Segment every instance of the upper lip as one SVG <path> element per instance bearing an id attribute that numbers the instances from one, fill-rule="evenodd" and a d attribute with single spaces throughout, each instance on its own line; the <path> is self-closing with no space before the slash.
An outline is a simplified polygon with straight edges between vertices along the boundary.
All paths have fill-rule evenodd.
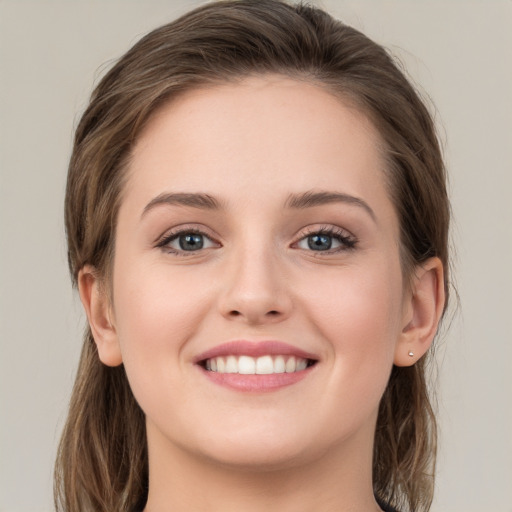
<path id="1" fill-rule="evenodd" d="M 252 357 L 258 357 L 266 355 L 283 355 L 294 356 L 300 358 L 314 360 L 318 360 L 318 356 L 303 350 L 284 342 L 273 340 L 258 341 L 236 340 L 218 345 L 200 354 L 194 358 L 194 363 L 198 363 L 212 358 L 233 355 L 244 355 Z"/>

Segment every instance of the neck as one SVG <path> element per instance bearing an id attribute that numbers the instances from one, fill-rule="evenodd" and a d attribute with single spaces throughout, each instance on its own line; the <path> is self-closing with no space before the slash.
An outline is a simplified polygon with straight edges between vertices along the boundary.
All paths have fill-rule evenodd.
<path id="1" fill-rule="evenodd" d="M 242 510 L 246 512 L 312 512 L 325 511 L 348 512 L 371 512 L 380 510 L 374 499 L 372 485 L 372 442 L 367 442 L 362 451 L 359 439 L 346 443 L 316 458 L 302 461 L 289 461 L 274 467 L 231 466 L 204 458 L 167 442 L 164 450 L 159 434 L 148 428 L 149 463 L 149 493 L 145 512 L 184 511 L 233 512 Z"/>

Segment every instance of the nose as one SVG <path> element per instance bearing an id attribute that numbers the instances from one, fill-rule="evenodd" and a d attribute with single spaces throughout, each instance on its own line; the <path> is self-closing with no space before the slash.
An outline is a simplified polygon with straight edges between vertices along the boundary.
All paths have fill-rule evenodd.
<path id="1" fill-rule="evenodd" d="M 225 285 L 224 292 L 219 302 L 221 314 L 229 320 L 242 322 L 251 325 L 260 325 L 280 322 L 289 317 L 292 307 L 292 301 L 289 291 L 289 283 L 284 266 L 270 250 L 260 249 L 256 251 L 247 250 L 234 254 L 227 265 L 226 275 L 223 280 Z"/>

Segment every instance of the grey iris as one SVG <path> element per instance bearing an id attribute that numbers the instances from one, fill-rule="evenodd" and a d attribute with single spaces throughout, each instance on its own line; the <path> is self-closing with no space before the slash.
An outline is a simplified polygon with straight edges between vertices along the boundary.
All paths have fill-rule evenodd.
<path id="1" fill-rule="evenodd" d="M 191 251 L 198 250 L 202 248 L 204 244 L 203 236 L 199 234 L 190 233 L 184 234 L 179 236 L 179 245 L 181 250 L 187 251 Z"/>
<path id="2" fill-rule="evenodd" d="M 332 237 L 328 235 L 316 234 L 317 235 L 312 235 L 308 237 L 308 245 L 311 250 L 319 251 L 323 251 L 331 249 L 332 244 Z"/>

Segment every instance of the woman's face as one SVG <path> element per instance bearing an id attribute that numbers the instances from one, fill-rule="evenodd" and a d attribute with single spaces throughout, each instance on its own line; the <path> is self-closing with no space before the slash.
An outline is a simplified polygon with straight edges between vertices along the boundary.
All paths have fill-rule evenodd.
<path id="1" fill-rule="evenodd" d="M 112 330 L 135 397 L 146 414 L 150 449 L 160 454 L 180 450 L 228 465 L 288 465 L 310 460 L 329 450 L 332 454 L 371 444 L 379 402 L 391 371 L 398 340 L 407 322 L 407 304 L 399 258 L 399 226 L 387 191 L 377 134 L 366 118 L 318 86 L 273 75 L 190 92 L 163 107 L 150 122 L 135 146 L 118 220 L 113 280 Z"/>

